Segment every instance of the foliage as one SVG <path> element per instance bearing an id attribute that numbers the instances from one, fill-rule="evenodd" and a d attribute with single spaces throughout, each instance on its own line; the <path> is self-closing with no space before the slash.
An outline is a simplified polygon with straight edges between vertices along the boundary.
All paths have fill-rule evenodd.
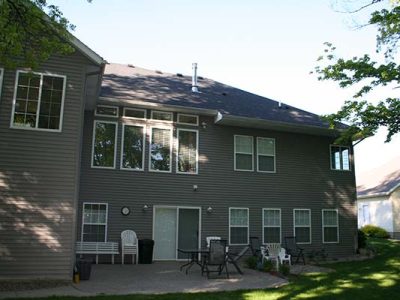
<path id="1" fill-rule="evenodd" d="M 257 267 L 258 258 L 254 256 L 252 256 L 248 257 L 245 261 L 245 262 L 248 268 L 252 269 L 256 269 Z"/>
<path id="2" fill-rule="evenodd" d="M 275 270 L 275 268 L 274 263 L 270 260 L 266 259 L 263 263 L 263 271 L 266 272 L 270 272 Z"/>
<path id="3" fill-rule="evenodd" d="M 359 250 L 361 248 L 365 248 L 366 246 L 366 241 L 367 237 L 365 233 L 361 230 L 358 230 L 358 246 Z"/>
<path id="4" fill-rule="evenodd" d="M 279 269 L 279 271 L 282 275 L 287 276 L 290 274 L 290 265 L 286 264 L 280 264 Z"/>
<path id="5" fill-rule="evenodd" d="M 74 26 L 65 18 L 60 10 L 57 6 L 48 4 L 47 0 L 0 0 L 0 65 L 13 68 L 18 67 L 24 67 L 35 68 L 42 62 L 46 60 L 53 54 L 67 54 L 75 51 L 67 41 L 71 38 L 68 30 L 73 30 Z"/>
<path id="6" fill-rule="evenodd" d="M 318 80 L 331 80 L 337 82 L 342 89 L 351 86 L 359 88 L 352 99 L 345 102 L 341 109 L 336 113 L 328 115 L 323 117 L 330 123 L 331 128 L 338 128 L 339 121 L 351 125 L 337 142 L 342 143 L 348 143 L 354 140 L 365 138 L 375 134 L 380 127 L 384 127 L 388 130 L 386 142 L 390 142 L 393 135 L 400 132 L 400 98 L 391 98 L 381 99 L 375 104 L 362 99 L 366 95 L 378 87 L 394 86 L 398 87 L 400 83 L 400 67 L 397 63 L 395 57 L 400 37 L 400 8 L 398 1 L 393 1 L 393 8 L 372 12 L 368 25 L 376 26 L 378 31 L 377 38 L 377 53 L 383 53 L 386 63 L 379 63 L 372 60 L 369 54 L 346 59 L 336 57 L 336 48 L 330 43 L 325 43 L 326 48 L 323 55 L 318 59 L 320 65 L 315 67 L 315 71 L 318 75 Z M 370 4 L 381 2 L 378 0 L 372 0 Z"/>
<path id="7" fill-rule="evenodd" d="M 376 238 L 389 238 L 390 236 L 388 232 L 384 229 L 380 227 L 372 225 L 365 225 L 365 226 L 361 228 L 361 230 L 366 236 Z"/>

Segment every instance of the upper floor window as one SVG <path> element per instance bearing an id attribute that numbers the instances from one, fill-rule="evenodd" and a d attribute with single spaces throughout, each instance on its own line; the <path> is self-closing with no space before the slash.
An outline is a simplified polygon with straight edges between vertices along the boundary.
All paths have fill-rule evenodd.
<path id="1" fill-rule="evenodd" d="M 162 128 L 152 127 L 150 135 L 150 150 L 149 169 L 150 171 L 167 172 L 171 172 L 171 163 L 172 141 L 172 128 Z"/>
<path id="2" fill-rule="evenodd" d="M 257 171 L 260 172 L 275 172 L 275 139 L 271 138 L 257 137 Z"/>
<path id="3" fill-rule="evenodd" d="M 38 129 L 53 131 L 61 131 L 66 81 L 66 77 L 58 75 L 50 75 L 39 73 L 30 73 L 22 71 L 17 71 L 16 81 L 11 122 L 11 127 L 15 128 Z"/>
<path id="4" fill-rule="evenodd" d="M 235 152 L 234 163 L 234 170 L 247 171 L 254 171 L 253 162 L 253 136 L 234 135 L 234 148 Z"/>
<path id="5" fill-rule="evenodd" d="M 123 124 L 122 138 L 121 157 L 121 169 L 136 170 L 143 170 L 144 163 L 145 139 L 145 130 L 144 126 L 136 125 L 131 125 Z"/>
<path id="6" fill-rule="evenodd" d="M 197 126 L 199 124 L 199 120 L 198 116 L 194 115 L 182 114 L 179 113 L 177 117 L 177 123 L 187 125 L 193 125 Z"/>
<path id="7" fill-rule="evenodd" d="M 323 243 L 338 243 L 339 241 L 339 233 L 338 214 L 338 210 L 336 209 L 323 209 L 322 212 L 322 223 L 323 239 Z"/>
<path id="8" fill-rule="evenodd" d="M 113 117 L 115 118 L 119 116 L 119 109 L 117 106 L 99 105 L 96 108 L 95 112 L 95 116 L 102 116 L 109 117 Z"/>
<path id="9" fill-rule="evenodd" d="M 248 208 L 229 208 L 229 243 L 232 245 L 249 245 L 249 212 Z"/>
<path id="10" fill-rule="evenodd" d="M 198 174 L 198 131 L 196 130 L 182 129 L 178 129 L 177 134 L 178 145 L 177 154 L 177 173 L 185 173 Z"/>
<path id="11" fill-rule="evenodd" d="M 108 205 L 104 203 L 83 203 L 82 229 L 81 240 L 89 242 L 105 242 L 107 239 L 107 223 Z"/>
<path id="12" fill-rule="evenodd" d="M 94 121 L 93 136 L 92 161 L 92 167 L 107 168 L 115 168 L 116 148 L 117 128 L 118 124 L 117 122 L 101 121 L 97 120 Z"/>
<path id="13" fill-rule="evenodd" d="M 172 112 L 154 111 L 152 111 L 151 114 L 151 118 L 155 120 L 157 120 L 171 122 L 173 121 L 173 116 Z"/>
<path id="14" fill-rule="evenodd" d="M 124 108 L 123 111 L 123 116 L 127 118 L 138 119 L 146 119 L 146 110 L 144 109 L 138 109 L 128 108 Z"/>
<path id="15" fill-rule="evenodd" d="M 311 243 L 311 210 L 309 209 L 294 209 L 294 234 L 296 238 L 296 242 L 298 243 L 309 244 Z"/>
<path id="16" fill-rule="evenodd" d="M 281 243 L 281 210 L 279 209 L 263 209 L 263 243 Z"/>
<path id="17" fill-rule="evenodd" d="M 332 145 L 330 146 L 331 162 L 331 169 L 336 170 L 350 170 L 350 165 L 349 158 L 350 148 L 345 146 L 337 146 Z"/>

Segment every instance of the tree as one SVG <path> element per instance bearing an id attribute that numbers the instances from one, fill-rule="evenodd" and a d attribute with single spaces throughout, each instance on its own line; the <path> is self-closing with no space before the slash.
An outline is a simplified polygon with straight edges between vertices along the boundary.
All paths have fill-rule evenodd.
<path id="1" fill-rule="evenodd" d="M 332 80 L 337 82 L 341 88 L 353 86 L 358 89 L 351 100 L 346 101 L 338 112 L 324 116 L 332 128 L 336 128 L 339 122 L 343 122 L 349 125 L 337 142 L 342 143 L 348 143 L 358 139 L 362 139 L 375 134 L 380 127 L 387 127 L 387 132 L 386 142 L 390 142 L 393 135 L 400 133 L 400 98 L 377 99 L 376 105 L 362 98 L 378 87 L 394 86 L 398 89 L 400 82 L 400 65 L 396 63 L 395 59 L 400 38 L 400 10 L 399 1 L 392 1 L 392 8 L 374 11 L 369 18 L 368 25 L 377 26 L 377 53 L 383 55 L 386 63 L 378 63 L 372 60 L 369 54 L 364 54 L 363 56 L 346 59 L 336 57 L 335 52 L 336 48 L 330 43 L 325 43 L 325 53 L 318 59 L 320 65 L 314 68 L 319 80 Z M 367 5 L 373 5 L 383 0 L 373 0 Z"/>
<path id="2" fill-rule="evenodd" d="M 28 67 L 34 69 L 42 62 L 48 59 L 51 55 L 72 53 L 74 49 L 68 42 L 70 35 L 68 30 L 73 30 L 74 26 L 65 18 L 57 6 L 51 5 L 45 0 L 0 0 L 0 65 L 13 68 L 18 67 Z"/>

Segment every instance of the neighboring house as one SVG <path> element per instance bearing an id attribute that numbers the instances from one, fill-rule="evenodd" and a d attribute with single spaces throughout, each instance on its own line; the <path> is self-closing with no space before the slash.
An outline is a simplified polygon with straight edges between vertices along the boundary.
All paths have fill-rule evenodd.
<path id="1" fill-rule="evenodd" d="M 357 225 L 355 202 L 356 196 L 352 147 L 332 145 L 338 133 L 330 129 L 317 115 L 201 77 L 192 77 L 147 70 L 128 65 L 107 64 L 100 84 L 99 77 L 104 61 L 92 52 L 89 56 L 78 50 L 73 56 L 54 58 L 42 66 L 40 77 L 27 78 L 19 71 L 5 70 L 0 110 L 0 154 L 1 196 L 0 209 L 6 217 L 1 219 L 0 277 L 33 277 L 70 278 L 73 261 L 73 246 L 75 241 L 120 241 L 121 230 L 130 229 L 136 231 L 139 239 L 150 238 L 155 240 L 154 260 L 174 260 L 182 258 L 176 248 L 202 247 L 206 236 L 220 236 L 228 240 L 230 247 L 239 249 L 248 244 L 250 236 L 257 236 L 265 243 L 284 243 L 284 237 L 296 235 L 298 241 L 308 251 L 325 248 L 330 257 L 345 256 L 354 253 Z M 61 76 L 62 82 L 51 77 L 51 101 L 43 101 L 48 98 L 47 71 Z M 42 118 L 42 110 L 47 112 L 47 104 L 57 106 Z M 39 103 L 31 105 L 30 90 Z M 109 262 L 109 256 L 101 256 L 99 262 Z M 39 94 L 34 91 L 40 79 Z M 63 105 L 58 109 L 60 92 Z M 96 77 L 86 80 L 85 76 Z"/>
<path id="2" fill-rule="evenodd" d="M 387 230 L 393 238 L 400 239 L 400 156 L 387 163 L 371 171 L 363 173 L 357 180 L 358 223 L 359 228 L 365 225 L 370 224 L 378 226 Z"/>

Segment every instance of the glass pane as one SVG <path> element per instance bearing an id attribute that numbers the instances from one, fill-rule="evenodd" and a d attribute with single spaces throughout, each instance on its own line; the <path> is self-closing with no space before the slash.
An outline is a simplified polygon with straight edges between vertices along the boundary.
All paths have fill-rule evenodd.
<path id="1" fill-rule="evenodd" d="M 141 110 L 131 109 L 127 109 L 127 107 L 124 111 L 124 115 L 125 117 L 140 118 L 145 118 L 145 111 Z"/>
<path id="2" fill-rule="evenodd" d="M 248 230 L 247 227 L 231 227 L 230 230 L 231 233 L 230 238 L 230 243 L 233 244 L 247 244 L 248 242 L 247 234 Z"/>
<path id="3" fill-rule="evenodd" d="M 339 170 L 341 168 L 340 163 L 340 147 L 332 146 L 331 149 L 331 168 L 334 169 Z"/>
<path id="4" fill-rule="evenodd" d="M 152 119 L 167 121 L 172 121 L 172 113 L 167 112 L 163 112 L 153 111 L 152 114 Z"/>
<path id="5" fill-rule="evenodd" d="M 278 227 L 264 227 L 264 242 L 267 243 L 280 243 L 280 228 Z"/>
<path id="6" fill-rule="evenodd" d="M 271 156 L 263 156 L 259 155 L 258 158 L 258 169 L 259 171 L 270 172 L 274 172 L 275 170 L 275 157 Z"/>
<path id="7" fill-rule="evenodd" d="M 235 136 L 235 146 L 236 152 L 249 154 L 253 154 L 253 137 L 247 136 Z"/>
<path id="8" fill-rule="evenodd" d="M 41 99 L 39 114 L 39 123 L 37 127 L 47 129 L 54 129 L 56 130 L 60 128 L 61 108 L 62 98 L 63 78 L 56 77 L 50 76 L 43 76 L 43 85 Z"/>
<path id="9" fill-rule="evenodd" d="M 143 169 L 143 155 L 144 147 L 143 143 L 144 133 L 143 127 L 135 126 L 124 126 L 124 133 L 123 150 L 122 167 L 125 168 L 139 169 Z"/>
<path id="10" fill-rule="evenodd" d="M 116 107 L 111 107 L 99 105 L 96 109 L 96 115 L 102 115 L 106 116 L 117 117 L 118 115 L 118 108 Z"/>
<path id="11" fill-rule="evenodd" d="M 178 143 L 179 143 L 178 150 L 178 168 L 179 172 L 196 173 L 197 147 L 197 132 L 179 130 Z"/>
<path id="12" fill-rule="evenodd" d="M 296 227 L 295 230 L 296 242 L 301 243 L 309 243 L 310 241 L 310 228 L 306 227 Z"/>
<path id="13" fill-rule="evenodd" d="M 83 234 L 82 239 L 83 241 L 92 242 L 104 242 L 105 240 L 105 225 L 84 225 L 83 228 Z"/>
<path id="14" fill-rule="evenodd" d="M 154 259 L 176 259 L 177 225 L 177 212 L 176 208 L 158 208 L 155 210 L 154 227 L 154 238 L 155 242 L 154 247 Z"/>
<path id="15" fill-rule="evenodd" d="M 28 89 L 27 87 L 19 86 L 18 85 L 17 92 L 17 99 L 27 100 L 28 96 Z"/>
<path id="16" fill-rule="evenodd" d="M 342 157 L 342 169 L 345 170 L 350 170 L 349 157 L 349 149 L 347 148 L 342 148 L 342 153 L 341 151 Z"/>
<path id="17" fill-rule="evenodd" d="M 198 120 L 197 116 L 187 115 L 178 114 L 178 123 L 183 123 L 196 125 L 198 124 Z"/>
<path id="18" fill-rule="evenodd" d="M 115 142 L 115 138 L 116 124 L 110 123 L 96 122 L 94 145 L 93 158 L 93 166 L 110 167 L 114 167 Z"/>
<path id="19" fill-rule="evenodd" d="M 171 129 L 165 129 L 153 128 L 152 131 L 150 150 L 151 150 L 150 157 L 151 155 L 151 170 L 170 171 L 170 161 L 171 153 L 170 149 L 171 141 Z"/>
<path id="20" fill-rule="evenodd" d="M 324 226 L 337 226 L 337 212 L 335 211 L 323 211 L 323 216 Z"/>
<path id="21" fill-rule="evenodd" d="M 296 210 L 295 213 L 295 226 L 309 226 L 310 224 L 310 211 L 306 210 Z"/>
<path id="22" fill-rule="evenodd" d="M 247 210 L 245 209 L 231 209 L 230 212 L 231 215 L 230 220 L 230 225 L 243 226 L 247 226 L 248 224 L 248 217 Z"/>
<path id="23" fill-rule="evenodd" d="M 252 170 L 253 168 L 253 159 L 252 155 L 246 154 L 236 154 L 236 169 L 239 170 Z"/>
<path id="24" fill-rule="evenodd" d="M 268 138 L 258 138 L 257 143 L 257 153 L 261 155 L 275 156 L 275 143 L 274 139 Z"/>
<path id="25" fill-rule="evenodd" d="M 325 227 L 324 230 L 324 242 L 338 242 L 337 227 Z"/>
<path id="26" fill-rule="evenodd" d="M 264 226 L 280 226 L 280 211 L 278 210 L 264 210 Z"/>

